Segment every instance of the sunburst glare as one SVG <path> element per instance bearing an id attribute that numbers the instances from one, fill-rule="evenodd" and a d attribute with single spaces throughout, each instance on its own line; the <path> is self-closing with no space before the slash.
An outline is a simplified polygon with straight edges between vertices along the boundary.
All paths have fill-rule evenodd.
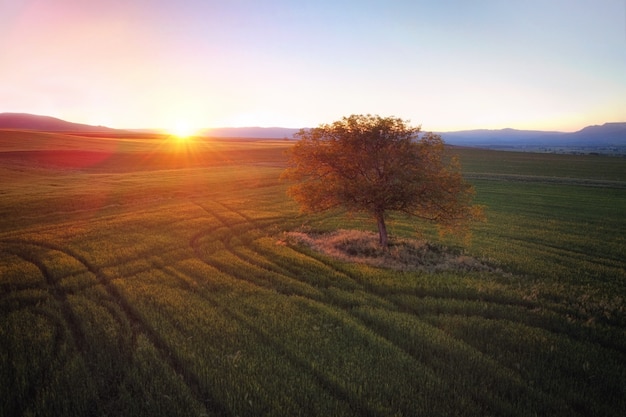
<path id="1" fill-rule="evenodd" d="M 177 122 L 176 125 L 169 129 L 169 133 L 174 136 L 180 140 L 186 140 L 198 133 L 198 129 L 192 126 L 185 122 Z"/>

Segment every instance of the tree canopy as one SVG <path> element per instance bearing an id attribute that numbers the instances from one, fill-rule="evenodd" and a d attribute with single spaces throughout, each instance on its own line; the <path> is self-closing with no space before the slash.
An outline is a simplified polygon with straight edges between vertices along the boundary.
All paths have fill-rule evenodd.
<path id="1" fill-rule="evenodd" d="M 350 212 L 363 212 L 368 214 L 377 222 L 381 245 L 388 246 L 388 236 L 385 220 L 389 212 L 401 212 L 434 222 L 440 226 L 442 232 L 466 233 L 469 222 L 481 216 L 481 207 L 472 205 L 473 187 L 462 179 L 458 158 L 448 155 L 442 139 L 439 135 L 431 133 L 420 134 L 421 127 L 412 127 L 400 118 L 368 115 L 352 115 L 330 124 L 324 124 L 312 129 L 304 129 L 295 135 L 298 141 L 289 151 L 289 164 L 282 177 L 297 181 L 288 192 L 300 205 L 303 210 L 316 212 L 344 206 Z"/>

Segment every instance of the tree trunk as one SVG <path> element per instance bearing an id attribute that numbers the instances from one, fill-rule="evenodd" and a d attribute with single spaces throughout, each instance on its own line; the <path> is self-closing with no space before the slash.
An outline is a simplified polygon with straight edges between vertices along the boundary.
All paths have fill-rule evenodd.
<path id="1" fill-rule="evenodd" d="M 384 214 L 381 213 L 376 215 L 377 225 L 378 223 L 379 238 L 379 242 L 382 247 L 386 249 L 388 246 L 388 235 L 386 227 L 384 218 Z"/>

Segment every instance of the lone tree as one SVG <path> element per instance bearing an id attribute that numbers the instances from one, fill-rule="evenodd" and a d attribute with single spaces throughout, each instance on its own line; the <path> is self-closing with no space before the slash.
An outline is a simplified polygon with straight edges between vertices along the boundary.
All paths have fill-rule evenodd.
<path id="1" fill-rule="evenodd" d="M 465 234 L 469 221 L 482 217 L 481 207 L 472 205 L 473 187 L 462 179 L 458 158 L 448 156 L 441 136 L 431 133 L 426 133 L 419 137 L 421 127 L 409 127 L 406 122 L 398 118 L 367 115 L 352 115 L 334 123 L 307 130 L 301 130 L 295 135 L 299 140 L 289 151 L 289 165 L 281 177 L 298 181 L 287 191 L 305 211 L 318 212 L 342 206 L 351 212 L 364 212 L 372 216 L 378 226 L 380 245 L 388 247 L 388 235 L 385 220 L 389 212 L 401 212 L 434 222 L 440 226 L 440 231 Z"/>

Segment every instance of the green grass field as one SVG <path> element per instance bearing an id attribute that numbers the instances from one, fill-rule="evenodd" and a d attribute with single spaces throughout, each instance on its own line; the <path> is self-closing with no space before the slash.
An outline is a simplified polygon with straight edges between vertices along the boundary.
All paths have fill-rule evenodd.
<path id="1" fill-rule="evenodd" d="M 284 165 L 285 141 L 231 141 L 177 142 L 167 138 L 91 138 L 0 131 L 0 416 L 318 416 L 623 416 L 626 409 L 626 160 L 618 158 L 515 153 L 458 149 L 467 176 L 476 187 L 478 203 L 485 205 L 488 222 L 475 226 L 472 241 L 465 246 L 454 240 L 439 241 L 434 228 L 397 216 L 388 222 L 391 236 L 412 237 L 417 226 L 422 236 L 492 265 L 490 271 L 442 272 L 398 271 L 339 261 L 283 239 L 285 231 L 351 229 L 375 230 L 375 225 L 358 216 L 344 217 L 341 212 L 304 217 L 284 193 L 288 185 L 278 179 Z"/>

